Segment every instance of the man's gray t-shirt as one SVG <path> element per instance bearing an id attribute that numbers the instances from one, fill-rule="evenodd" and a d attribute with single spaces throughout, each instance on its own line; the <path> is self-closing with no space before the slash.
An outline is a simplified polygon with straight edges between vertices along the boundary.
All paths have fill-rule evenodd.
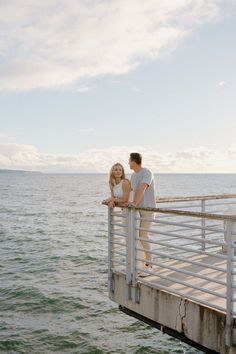
<path id="1" fill-rule="evenodd" d="M 142 168 L 139 172 L 134 172 L 131 177 L 131 186 L 133 193 L 133 198 L 141 184 L 142 183 L 144 183 L 148 185 L 148 186 L 144 193 L 143 197 L 140 202 L 137 206 L 140 207 L 149 207 L 154 208 L 156 207 L 155 198 L 155 197 L 154 177 L 152 172 L 146 168 Z"/>

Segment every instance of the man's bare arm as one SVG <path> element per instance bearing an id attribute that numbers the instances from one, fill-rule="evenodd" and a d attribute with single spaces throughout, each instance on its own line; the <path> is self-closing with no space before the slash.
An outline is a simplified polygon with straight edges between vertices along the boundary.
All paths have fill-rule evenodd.
<path id="1" fill-rule="evenodd" d="M 140 202 L 141 201 L 144 194 L 145 190 L 149 187 L 148 184 L 144 183 L 141 183 L 139 188 L 138 189 L 135 194 L 134 200 L 130 203 L 130 205 L 135 206 L 137 206 Z"/>

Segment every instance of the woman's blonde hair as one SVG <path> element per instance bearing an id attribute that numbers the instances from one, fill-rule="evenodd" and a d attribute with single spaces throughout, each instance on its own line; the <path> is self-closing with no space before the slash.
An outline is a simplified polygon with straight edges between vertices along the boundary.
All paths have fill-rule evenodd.
<path id="1" fill-rule="evenodd" d="M 122 170 L 122 174 L 121 179 L 125 179 L 126 178 L 125 175 L 124 168 L 122 164 L 120 163 L 116 163 L 111 167 L 109 177 L 109 185 L 112 192 L 114 185 L 115 187 L 115 179 L 113 175 L 113 172 L 114 168 L 119 166 L 119 168 L 120 166 Z"/>

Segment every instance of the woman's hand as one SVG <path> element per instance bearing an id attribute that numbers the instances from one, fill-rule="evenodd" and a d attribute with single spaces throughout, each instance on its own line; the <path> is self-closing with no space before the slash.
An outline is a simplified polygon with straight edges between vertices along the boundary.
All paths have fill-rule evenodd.
<path id="1" fill-rule="evenodd" d="M 114 202 L 115 197 L 114 199 L 114 197 L 109 197 L 111 198 L 108 198 L 102 201 L 102 204 L 107 205 L 109 204 L 107 203 Z"/>
<path id="2" fill-rule="evenodd" d="M 114 201 L 109 201 L 107 205 L 108 205 L 109 208 L 114 208 L 115 206 L 115 205 Z"/>
<path id="3" fill-rule="evenodd" d="M 115 206 L 115 200 L 114 202 L 115 198 L 111 197 L 112 198 L 109 198 L 105 200 L 102 201 L 102 204 L 105 205 L 106 205 L 110 208 L 114 208 Z"/>

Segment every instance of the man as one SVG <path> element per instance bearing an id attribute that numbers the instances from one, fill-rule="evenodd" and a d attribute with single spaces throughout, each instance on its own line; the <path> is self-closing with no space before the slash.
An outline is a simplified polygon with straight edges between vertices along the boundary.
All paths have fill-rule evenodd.
<path id="1" fill-rule="evenodd" d="M 152 172 L 148 169 L 142 167 L 142 157 L 140 153 L 130 153 L 129 166 L 134 172 L 131 177 L 131 187 L 133 198 L 129 203 L 130 206 L 145 207 L 156 208 L 155 197 L 154 177 Z M 146 211 L 138 210 L 141 218 L 139 228 L 151 229 L 152 221 L 145 221 L 145 219 L 152 220 L 154 217 L 154 213 Z M 144 252 L 145 262 L 144 264 L 145 268 L 150 268 L 153 266 L 148 262 L 152 260 L 150 252 Z M 141 241 L 142 247 L 146 250 L 151 251 L 151 244 L 143 240 Z M 149 240 L 148 231 L 139 231 L 139 237 Z"/>

